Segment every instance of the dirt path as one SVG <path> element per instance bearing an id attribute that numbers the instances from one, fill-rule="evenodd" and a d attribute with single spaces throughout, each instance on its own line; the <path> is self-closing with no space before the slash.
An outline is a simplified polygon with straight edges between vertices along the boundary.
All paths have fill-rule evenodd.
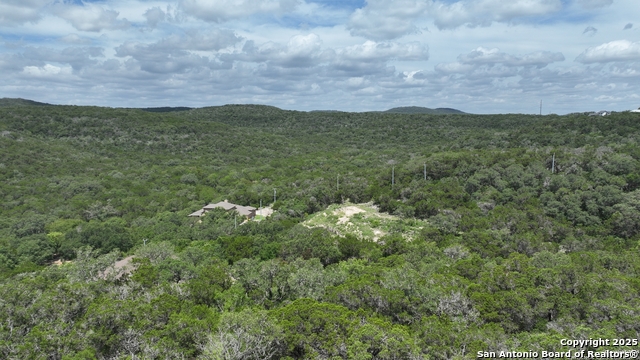
<path id="1" fill-rule="evenodd" d="M 350 218 L 354 215 L 358 213 L 360 213 L 367 212 L 355 206 L 346 206 L 334 211 L 333 214 L 336 215 L 344 214 L 344 216 L 340 217 L 338 220 L 338 224 L 343 224 L 349 222 Z"/>
<path id="2" fill-rule="evenodd" d="M 273 214 L 274 212 L 274 210 L 270 207 L 265 207 L 260 209 L 259 208 L 256 212 L 256 215 L 267 217 Z"/>

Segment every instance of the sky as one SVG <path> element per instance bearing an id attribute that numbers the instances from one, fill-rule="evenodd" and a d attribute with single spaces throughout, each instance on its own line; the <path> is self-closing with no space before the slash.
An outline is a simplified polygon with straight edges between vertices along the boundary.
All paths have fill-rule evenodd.
<path id="1" fill-rule="evenodd" d="M 620 111 L 640 108 L 640 0 L 207 0 L 115 0 L 93 1 L 71 0 L 0 0 L 0 97 L 24 98 L 48 103 L 118 107 L 213 106 L 228 104 L 264 104 L 292 110 L 378 111 L 400 106 L 449 107 L 472 113 L 539 113 L 542 101 L 542 114 L 607 110 Z"/>

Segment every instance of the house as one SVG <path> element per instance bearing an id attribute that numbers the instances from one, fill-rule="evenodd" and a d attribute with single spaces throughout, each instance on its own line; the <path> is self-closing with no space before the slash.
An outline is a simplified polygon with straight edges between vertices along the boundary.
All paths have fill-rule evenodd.
<path id="1" fill-rule="evenodd" d="M 606 116 L 611 115 L 612 112 L 610 111 L 600 111 L 596 112 L 593 112 L 588 115 L 590 116 Z"/>
<path id="2" fill-rule="evenodd" d="M 199 217 L 203 216 L 206 212 L 217 208 L 221 208 L 227 211 L 235 210 L 239 214 L 246 217 L 248 219 L 253 219 L 256 215 L 256 208 L 249 206 L 244 206 L 231 203 L 226 200 L 213 204 L 209 204 L 205 206 L 200 210 L 199 210 L 187 216 L 194 217 Z"/>

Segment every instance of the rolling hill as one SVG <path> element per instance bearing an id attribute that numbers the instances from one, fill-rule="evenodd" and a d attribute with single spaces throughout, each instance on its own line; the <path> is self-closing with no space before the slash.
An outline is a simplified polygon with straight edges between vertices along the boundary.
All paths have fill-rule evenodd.
<path id="1" fill-rule="evenodd" d="M 434 115 L 451 114 L 464 114 L 466 113 L 456 109 L 448 108 L 439 108 L 433 109 L 424 107 L 412 106 L 406 107 L 397 107 L 384 111 L 384 113 L 409 114 L 430 114 Z"/>

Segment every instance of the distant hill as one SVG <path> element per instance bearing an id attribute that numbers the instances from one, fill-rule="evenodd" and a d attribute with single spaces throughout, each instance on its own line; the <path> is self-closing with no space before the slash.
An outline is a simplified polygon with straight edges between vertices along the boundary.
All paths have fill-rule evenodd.
<path id="1" fill-rule="evenodd" d="M 38 102 L 31 100 L 24 99 L 18 98 L 1 98 L 0 101 L 0 106 L 52 106 L 52 104 Z"/>
<path id="2" fill-rule="evenodd" d="M 194 108 L 186 107 L 153 107 L 151 108 L 141 108 L 141 110 L 149 112 L 155 112 L 160 113 L 173 112 L 186 111 L 191 110 Z"/>
<path id="3" fill-rule="evenodd" d="M 460 110 L 449 108 L 440 108 L 432 109 L 424 107 L 410 106 L 408 107 L 396 107 L 382 112 L 387 113 L 410 114 L 433 114 L 437 115 L 444 114 L 466 114 Z"/>

